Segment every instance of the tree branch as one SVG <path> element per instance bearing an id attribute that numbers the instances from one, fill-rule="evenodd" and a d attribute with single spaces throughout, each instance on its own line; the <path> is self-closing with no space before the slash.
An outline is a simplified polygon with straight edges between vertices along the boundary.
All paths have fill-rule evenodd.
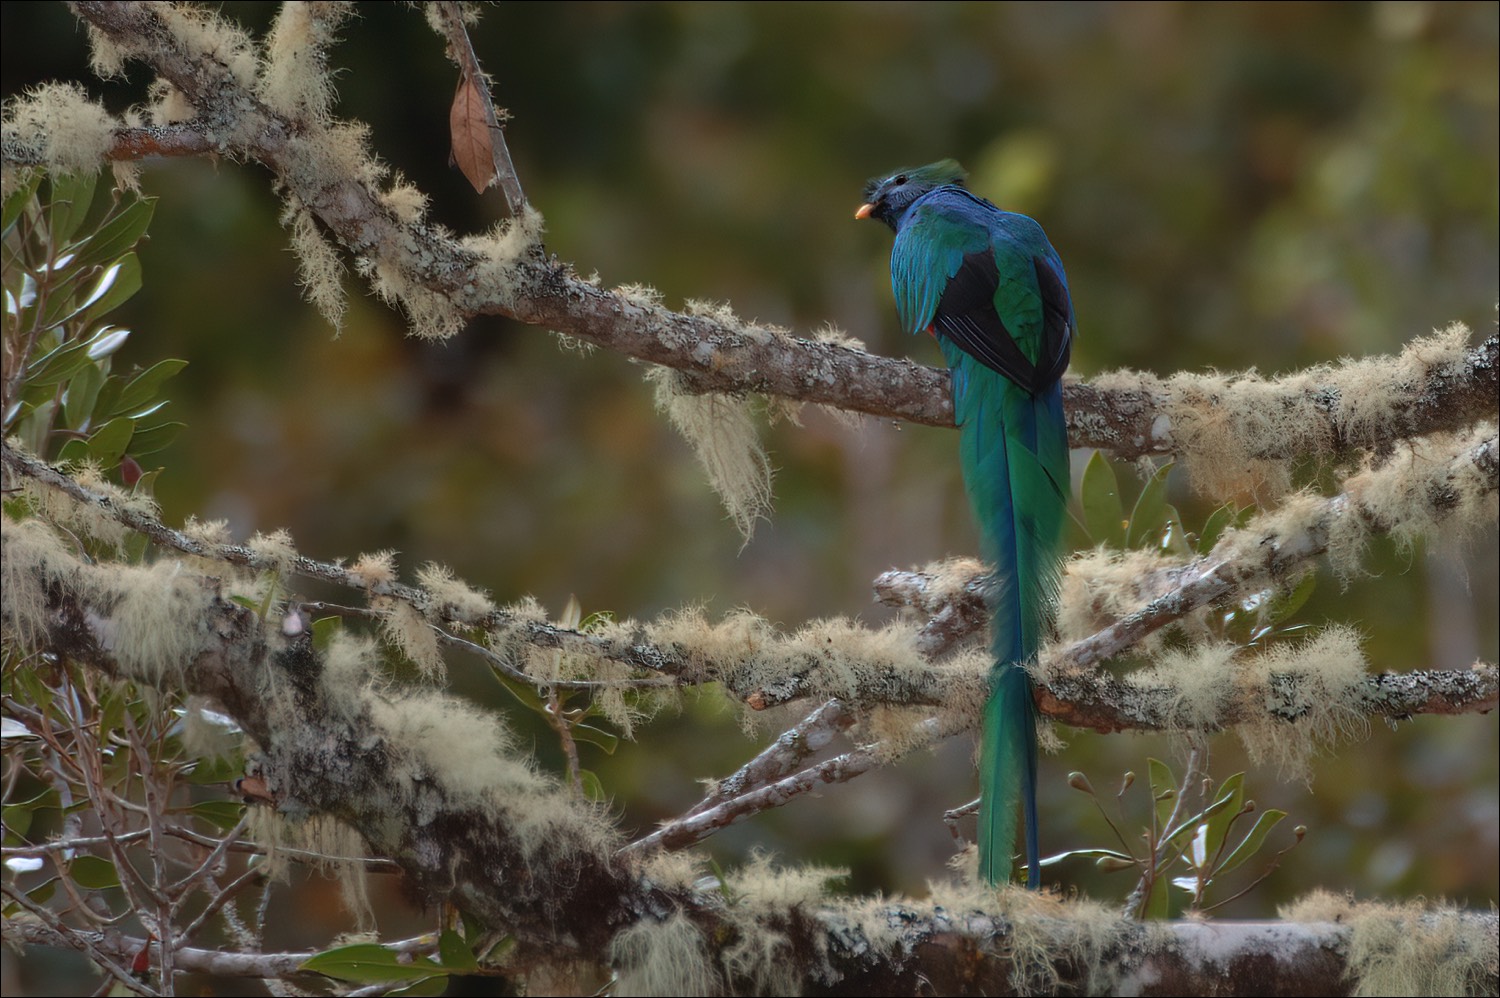
<path id="1" fill-rule="evenodd" d="M 510 216 L 519 216 L 527 204 L 504 138 L 502 127 L 491 97 L 488 77 L 482 70 L 465 27 L 461 4 L 457 2 L 434 3 L 434 10 L 447 38 L 450 57 L 459 66 L 462 76 L 461 86 L 470 86 L 479 99 L 481 108 L 480 118 L 489 140 L 493 181 L 501 187 Z"/>
<path id="2" fill-rule="evenodd" d="M 1223 538 L 1212 553 L 1164 574 L 1155 583 L 1164 590 L 1135 612 L 1068 646 L 1043 654 L 1037 697 L 1043 713 L 1065 723 L 1109 730 L 1179 728 L 1184 721 L 1171 710 L 1171 691 L 1165 687 L 1145 688 L 1098 674 L 1098 667 L 1165 626 L 1223 600 L 1263 589 L 1295 574 L 1307 560 L 1326 552 L 1335 535 L 1350 546 L 1353 535 L 1410 528 L 1410 521 L 1431 518 L 1435 523 L 1493 497 L 1500 480 L 1496 457 L 1500 443 L 1492 437 L 1443 461 L 1413 469 L 1396 461 L 1352 481 L 1352 491 L 1327 499 L 1306 500 L 1262 517 Z M 426 590 L 390 581 L 373 584 L 348 568 L 298 555 L 288 563 L 245 546 L 202 542 L 107 494 L 84 487 L 69 476 L 5 443 L 0 448 L 5 469 L 58 490 L 170 549 L 262 571 L 286 567 L 304 577 L 396 599 L 457 628 L 509 628 L 537 647 L 581 654 L 686 682 L 724 680 L 758 710 L 818 693 L 823 660 L 818 654 L 790 652 L 777 681 L 744 688 L 735 684 L 738 665 L 708 661 L 690 648 L 652 643 L 639 634 L 630 640 L 586 634 L 518 617 L 502 608 L 469 615 Z M 1494 707 L 1495 673 L 1490 666 L 1467 672 L 1438 671 L 1371 677 L 1354 697 L 1368 716 L 1398 717 L 1421 713 L 1482 712 Z M 885 600 L 912 603 L 943 624 L 944 646 L 985 627 L 984 574 L 962 575 L 962 567 L 941 580 L 931 573 L 884 573 L 876 583 Z M 941 664 L 922 667 L 877 661 L 864 662 L 858 695 L 863 702 L 941 707 L 978 696 L 981 678 Z M 1415 509 L 1383 508 L 1360 497 L 1405 489 L 1419 502 Z M 1294 681 L 1288 688 L 1264 691 L 1272 716 L 1294 715 Z M 1225 712 L 1206 724 L 1225 728 L 1257 714 L 1226 701 Z M 494 652 L 451 634 L 447 640 L 493 659 Z M 529 675 L 527 680 L 543 688 L 557 681 Z"/>
<path id="3" fill-rule="evenodd" d="M 690 390 L 771 395 L 929 425 L 952 426 L 953 414 L 947 373 L 902 359 L 885 358 L 833 343 L 792 338 L 773 328 L 675 312 L 579 279 L 570 266 L 543 257 L 539 248 L 504 259 L 491 259 L 420 222 L 402 223 L 358 173 L 339 161 L 316 161 L 312 139 L 327 126 L 283 118 L 255 97 L 207 53 L 195 51 L 150 4 L 80 2 L 73 5 L 79 16 L 171 81 L 201 111 L 195 127 L 219 138 L 220 151 L 264 164 L 355 256 L 364 272 L 386 275 L 384 292 L 402 298 L 410 312 L 431 312 L 437 298 L 454 313 L 446 328 L 456 329 L 464 317 L 492 313 L 572 335 L 635 358 L 678 369 Z M 1184 375 L 1165 383 L 1148 375 L 1111 375 L 1108 386 L 1068 383 L 1065 394 L 1071 445 L 1105 449 L 1123 458 L 1178 452 L 1180 425 L 1210 423 L 1232 440 L 1237 419 L 1250 425 L 1278 407 L 1309 413 L 1311 424 L 1295 432 L 1258 435 L 1253 459 L 1284 459 L 1306 453 L 1334 454 L 1352 447 L 1380 448 L 1406 435 L 1461 427 L 1496 413 L 1500 376 L 1500 341 L 1494 336 L 1457 358 L 1442 357 L 1428 369 L 1416 356 L 1381 373 L 1365 366 L 1354 372 L 1362 393 L 1381 394 L 1385 401 L 1379 420 L 1353 409 L 1349 368 L 1323 368 L 1320 376 L 1276 381 Z M 6 146 L 6 158 L 24 163 L 25 151 Z"/>
<path id="4" fill-rule="evenodd" d="M 1340 921 L 1247 921 L 1111 922 L 1090 911 L 1089 931 L 1080 930 L 1065 904 L 1043 899 L 1042 904 L 1015 905 L 1010 917 L 986 915 L 966 907 L 910 903 L 887 903 L 860 917 L 851 911 L 791 909 L 781 926 L 781 983 L 796 982 L 806 995 L 994 995 L 1108 993 L 1153 996 L 1212 994 L 1226 997 L 1289 994 L 1351 995 L 1359 992 L 1361 976 L 1400 956 L 1386 952 L 1371 957 L 1367 940 L 1381 931 L 1396 931 L 1413 940 L 1446 940 L 1467 993 L 1494 994 L 1500 981 L 1493 958 L 1483 959 L 1500 937 L 1500 918 L 1493 913 L 1438 912 L 1422 917 L 1405 911 L 1381 917 L 1351 905 Z M 184 947 L 175 954 L 181 970 L 221 977 L 289 978 L 312 953 L 235 953 Z M 137 937 L 95 932 L 76 933 L 102 958 L 126 962 L 149 943 Z M 40 922 L 6 920 L 6 936 L 22 943 L 67 947 L 74 943 Z M 822 945 L 808 967 L 789 966 L 801 945 Z M 714 944 L 715 957 L 741 938 L 732 930 Z M 1022 931 L 1029 950 L 1016 945 Z M 720 979 L 713 993 L 728 992 Z M 1357 951 L 1364 955 L 1360 964 L 1350 958 Z"/>
<path id="5" fill-rule="evenodd" d="M 1036 685 L 1036 698 L 1040 712 L 1064 724 L 1106 732 L 1132 730 L 1171 730 L 1202 723 L 1198 717 L 1184 718 L 1178 690 L 1167 686 L 1144 686 L 1104 674 L 1058 675 Z M 1420 670 L 1404 673 L 1370 675 L 1352 692 L 1346 706 L 1370 718 L 1406 719 L 1416 715 L 1487 713 L 1500 706 L 1500 677 L 1494 664 L 1478 663 L 1470 670 Z M 1267 685 L 1247 690 L 1240 696 L 1226 700 L 1212 727 L 1227 728 L 1240 723 L 1270 718 L 1293 723 L 1306 717 L 1308 694 L 1321 695 L 1323 690 L 1310 690 L 1305 675 L 1272 675 Z"/>
<path id="6" fill-rule="evenodd" d="M 730 776 L 717 782 L 703 800 L 688 810 L 687 816 L 698 814 L 795 771 L 801 763 L 831 744 L 834 737 L 852 727 L 857 719 L 836 698 L 821 705 L 801 721 L 781 734 L 764 750 Z"/>
<path id="7" fill-rule="evenodd" d="M 620 850 L 620 855 L 643 855 L 654 849 L 677 850 L 696 844 L 726 827 L 769 809 L 789 804 L 796 798 L 834 784 L 846 782 L 895 759 L 905 752 L 956 733 L 968 725 L 951 716 L 945 719 L 930 718 L 915 724 L 915 736 L 898 751 L 885 742 L 856 749 L 753 789 L 747 788 L 734 795 L 723 794 L 709 806 L 698 806 L 681 818 L 667 823 L 657 830 Z M 781 751 L 783 747 L 780 738 L 770 751 Z M 814 721 L 819 711 L 807 720 Z"/>

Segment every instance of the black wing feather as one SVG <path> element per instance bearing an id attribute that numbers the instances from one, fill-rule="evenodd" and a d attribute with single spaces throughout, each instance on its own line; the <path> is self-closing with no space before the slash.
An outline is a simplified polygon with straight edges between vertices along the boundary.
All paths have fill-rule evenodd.
<path id="1" fill-rule="evenodd" d="M 938 304 L 933 321 L 937 331 L 986 366 L 1035 394 L 1055 383 L 1069 363 L 1073 312 L 1067 289 L 1052 267 L 1039 256 L 1033 260 L 1043 305 L 1044 334 L 1041 365 L 1033 364 L 1017 345 L 995 309 L 994 294 L 999 282 L 998 268 L 992 251 L 987 249 L 966 255 L 957 273 L 950 279 Z"/>

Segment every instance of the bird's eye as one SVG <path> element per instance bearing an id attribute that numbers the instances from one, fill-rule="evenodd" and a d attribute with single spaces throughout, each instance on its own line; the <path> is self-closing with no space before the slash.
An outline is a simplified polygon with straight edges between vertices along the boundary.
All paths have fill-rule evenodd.
<path id="1" fill-rule="evenodd" d="M 905 185 L 908 181 L 908 177 L 904 174 L 899 174 L 895 179 L 895 183 L 898 185 Z"/>

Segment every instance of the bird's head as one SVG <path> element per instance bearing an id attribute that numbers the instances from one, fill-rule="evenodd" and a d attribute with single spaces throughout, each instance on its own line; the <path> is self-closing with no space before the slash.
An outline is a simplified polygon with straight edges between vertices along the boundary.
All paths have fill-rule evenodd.
<path id="1" fill-rule="evenodd" d="M 875 218 L 895 229 L 899 219 L 910 205 L 920 197 L 939 187 L 950 185 L 963 185 L 966 174 L 958 162 L 952 159 L 946 159 L 923 166 L 900 170 L 883 177 L 871 179 L 867 184 L 864 192 L 865 202 L 855 213 L 855 219 Z"/>

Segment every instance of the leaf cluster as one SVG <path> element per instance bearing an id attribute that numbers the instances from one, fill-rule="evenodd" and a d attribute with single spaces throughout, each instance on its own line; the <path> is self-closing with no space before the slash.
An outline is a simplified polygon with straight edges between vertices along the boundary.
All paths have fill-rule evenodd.
<path id="1" fill-rule="evenodd" d="M 125 484 L 148 492 L 156 473 L 144 473 L 138 459 L 162 451 L 185 425 L 170 418 L 168 401 L 161 394 L 165 382 L 186 367 L 185 360 L 165 359 L 142 371 L 114 372 L 115 354 L 125 345 L 132 331 L 109 322 L 109 316 L 142 288 L 142 268 L 135 248 L 144 237 L 156 201 L 116 191 L 106 203 L 96 197 L 97 175 L 81 174 L 51 177 L 37 170 L 5 198 L 3 207 L 4 379 L 3 436 L 16 436 L 33 452 L 43 457 L 118 472 Z"/>
<path id="2" fill-rule="evenodd" d="M 1254 857 L 1287 813 L 1274 808 L 1261 811 L 1247 830 L 1240 820 L 1256 814 L 1256 803 L 1244 795 L 1244 772 L 1234 774 L 1215 787 L 1205 778 L 1197 788 L 1191 764 L 1180 783 L 1166 763 L 1153 758 L 1148 760 L 1150 803 L 1142 830 L 1133 840 L 1120 830 L 1125 821 L 1120 806 L 1127 791 L 1135 784 L 1135 773 L 1126 771 L 1114 799 L 1114 818 L 1106 809 L 1087 777 L 1080 772 L 1070 773 L 1068 784 L 1091 798 L 1120 846 L 1071 850 L 1042 859 L 1044 867 L 1075 858 L 1091 858 L 1100 870 L 1109 873 L 1136 870 L 1139 878 L 1126 903 L 1127 913 L 1139 918 L 1168 919 L 1187 911 L 1209 912 L 1249 892 L 1276 869 L 1282 856 L 1302 840 L 1306 830 L 1299 825 L 1293 842 L 1276 854 L 1257 878 L 1234 893 L 1209 903 L 1209 890 L 1222 895 L 1225 877 Z M 1209 802 L 1185 816 L 1189 796 Z"/>

